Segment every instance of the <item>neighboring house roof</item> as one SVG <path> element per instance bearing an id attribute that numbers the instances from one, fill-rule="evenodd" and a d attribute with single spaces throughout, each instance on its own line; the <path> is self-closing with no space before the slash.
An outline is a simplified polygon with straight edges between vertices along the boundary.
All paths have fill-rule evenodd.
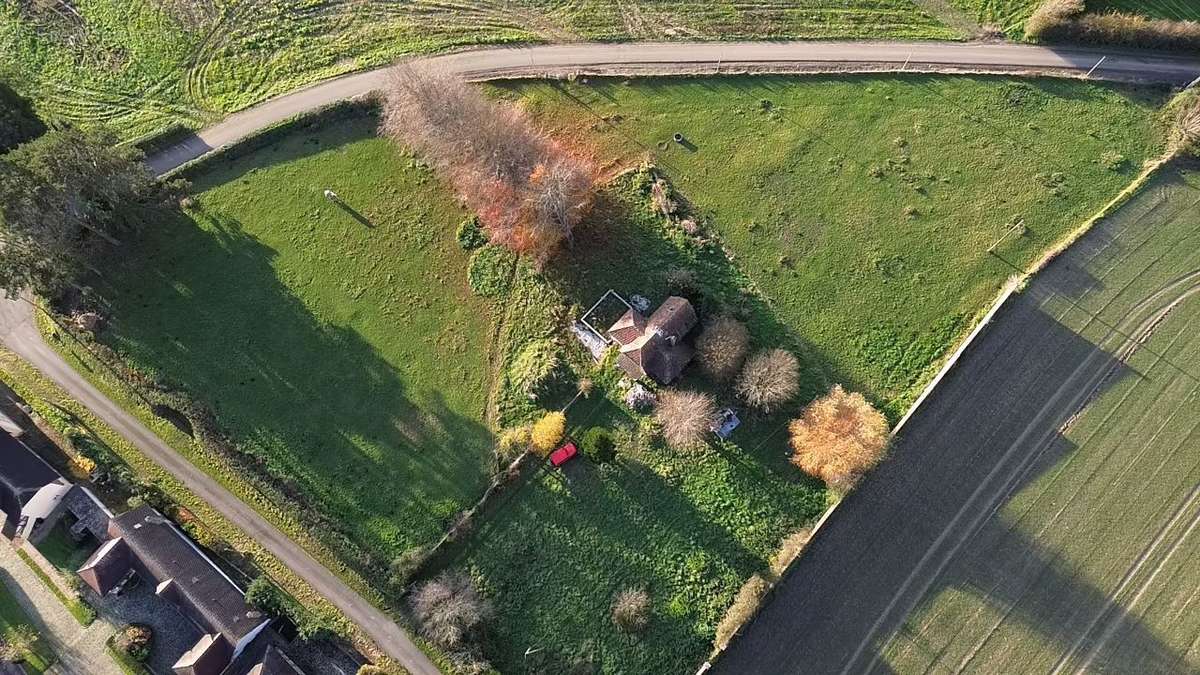
<path id="1" fill-rule="evenodd" d="M 179 675 L 217 675 L 223 671 L 230 661 L 231 653 L 231 646 L 216 633 L 204 636 L 191 648 L 179 658 L 172 668 Z"/>
<path id="2" fill-rule="evenodd" d="M 248 671 L 248 675 L 305 675 L 301 669 L 285 654 L 272 645 L 268 647 L 263 660 Z"/>
<path id="3" fill-rule="evenodd" d="M 610 330 L 609 334 L 621 345 L 618 358 L 618 367 L 635 379 L 647 376 L 663 384 L 669 384 L 678 378 L 693 355 L 693 349 L 682 342 L 682 338 L 697 324 L 697 317 L 689 301 L 682 297 L 672 296 L 664 301 L 648 320 L 639 321 L 641 315 L 630 309 Z M 633 335 L 632 331 L 640 325 L 640 334 Z"/>
<path id="4" fill-rule="evenodd" d="M 144 505 L 111 519 L 110 534 L 124 540 L 130 555 L 137 558 L 152 577 L 154 582 L 172 601 L 186 605 L 202 618 L 208 629 L 219 633 L 233 645 L 266 621 L 266 617 L 246 604 L 243 592 L 171 522 L 149 506 Z"/>
<path id="5" fill-rule="evenodd" d="M 97 549 L 77 571 L 80 577 L 95 591 L 100 595 L 105 595 L 115 587 L 131 569 L 131 563 L 129 550 L 123 538 L 118 537 L 108 540 Z"/>
<path id="6" fill-rule="evenodd" d="M 629 309 L 607 331 L 609 336 L 619 344 L 623 346 L 631 343 L 638 339 L 643 334 L 646 324 L 646 318 L 634 309 Z"/>
<path id="7" fill-rule="evenodd" d="M 8 522 L 15 524 L 20 520 L 24 506 L 30 502 L 43 487 L 54 484 L 68 485 L 65 479 L 51 466 L 19 440 L 6 432 L 0 432 L 0 508 L 7 517 Z"/>

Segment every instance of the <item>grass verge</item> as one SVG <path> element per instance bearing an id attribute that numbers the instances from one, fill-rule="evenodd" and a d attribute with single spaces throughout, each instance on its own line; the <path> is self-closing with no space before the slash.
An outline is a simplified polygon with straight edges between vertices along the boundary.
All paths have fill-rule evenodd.
<path id="1" fill-rule="evenodd" d="M 96 611 L 84 601 L 76 596 L 70 596 L 31 558 L 27 552 L 21 549 L 16 549 L 18 556 L 24 561 L 43 583 L 67 609 L 72 616 L 84 627 L 90 626 L 97 619 Z"/>
<path id="2" fill-rule="evenodd" d="M 0 583 L 0 636 L 10 629 L 26 626 L 32 627 L 33 623 L 5 584 Z M 52 666 L 56 662 L 56 657 L 44 640 L 39 639 L 33 650 L 26 658 L 24 664 L 25 670 L 33 675 L 40 675 Z"/>

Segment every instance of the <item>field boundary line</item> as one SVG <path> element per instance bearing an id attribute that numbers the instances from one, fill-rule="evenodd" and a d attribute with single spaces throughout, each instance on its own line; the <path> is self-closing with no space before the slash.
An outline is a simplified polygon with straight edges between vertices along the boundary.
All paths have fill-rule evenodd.
<path id="1" fill-rule="evenodd" d="M 1010 276 L 988 310 L 945 361 L 937 373 L 891 431 L 889 441 L 894 440 L 927 399 L 994 318 L 1015 292 L 1021 290 L 1027 282 L 1092 229 L 1094 225 L 1121 207 L 1139 192 L 1159 170 L 1172 164 L 1177 158 L 1177 153 L 1166 153 L 1145 166 L 1140 174 L 1115 197 L 1056 244 L 1031 266 Z M 769 602 L 777 587 L 783 583 L 803 554 L 802 550 L 765 593 L 754 613 L 731 638 L 725 648 L 711 654 L 698 668 L 695 675 L 704 675 L 717 663 L 728 648 L 757 617 Z M 844 500 L 840 498 L 827 508 L 813 526 L 806 548 L 816 537 Z"/>
<path id="2" fill-rule="evenodd" d="M 931 380 L 890 433 L 889 440 L 894 439 L 909 420 L 942 380 L 954 367 L 961 357 L 990 323 L 999 311 L 1022 285 L 1027 277 L 1014 274 L 1007 280 L 987 312 L 983 315 L 969 334 L 962 340 L 954 351 L 945 361 L 935 377 Z M 696 675 L 707 673 L 742 632 L 742 630 L 753 623 L 761 611 L 769 602 L 776 588 L 783 583 L 795 567 L 796 563 L 803 555 L 803 551 L 793 559 L 766 592 L 752 616 L 735 633 L 724 648 L 712 654 L 698 668 Z M 827 508 L 813 526 L 806 547 L 813 541 L 844 500 L 840 497 L 836 502 Z"/>

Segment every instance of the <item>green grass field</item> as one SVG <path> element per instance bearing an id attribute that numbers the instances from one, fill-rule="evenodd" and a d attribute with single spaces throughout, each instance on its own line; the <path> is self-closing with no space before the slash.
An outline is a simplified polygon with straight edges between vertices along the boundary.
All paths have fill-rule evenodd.
<path id="1" fill-rule="evenodd" d="M 7 586 L 8 580 L 0 584 L 0 637 L 10 629 L 20 626 L 33 626 L 32 622 Z M 33 653 L 29 655 L 24 663 L 25 669 L 32 675 L 39 675 L 47 670 L 55 662 L 55 656 L 46 644 L 40 640 L 34 647 Z"/>
<path id="2" fill-rule="evenodd" d="M 1087 0 L 1086 5 L 1089 11 L 1101 12 L 1106 11 L 1118 11 L 1144 15 L 1149 17 L 1181 21 L 1200 21 L 1200 5 L 1190 0 Z"/>
<path id="3" fill-rule="evenodd" d="M 1160 92 L 1063 81 L 888 76 L 870 77 L 667 79 L 627 82 L 601 80 L 586 84 L 522 84 L 511 87 L 548 126 L 602 148 L 601 155 L 634 158 L 649 154 L 720 234 L 739 265 L 771 302 L 778 318 L 818 355 L 833 379 L 870 394 L 896 419 L 915 396 L 924 376 L 1014 271 L 987 253 L 988 246 L 1019 220 L 1028 231 L 1005 245 L 1005 256 L 1023 266 L 1109 201 L 1159 149 L 1153 110 L 1164 100 Z M 674 132 L 684 134 L 686 146 L 668 142 Z"/>
<path id="4" fill-rule="evenodd" d="M 570 672 L 586 663 L 603 673 L 687 672 L 697 667 L 711 648 L 715 626 L 745 578 L 763 570 L 784 535 L 811 523 L 826 506 L 825 490 L 787 465 L 782 451 L 787 417 L 825 386 L 820 374 L 735 266 L 715 247 L 699 246 L 651 211 L 645 174 L 635 173 L 615 181 L 603 193 L 598 208 L 564 260 L 543 276 L 526 271 L 504 303 L 520 306 L 529 302 L 588 305 L 610 287 L 625 295 L 641 293 L 657 303 L 673 290 L 668 278 L 674 270 L 691 270 L 696 278 L 687 292 L 703 316 L 732 311 L 745 320 L 757 345 L 797 348 L 805 362 L 803 391 L 794 404 L 770 417 L 748 415 L 731 439 L 698 453 L 670 451 L 647 429 L 647 417 L 627 411 L 611 388 L 616 376 L 579 373 L 594 377 L 599 390 L 568 410 L 569 433 L 576 438 L 592 426 L 615 430 L 619 461 L 601 466 L 579 459 L 562 472 L 543 470 L 484 522 L 453 564 L 468 567 L 498 606 L 490 657 L 501 672 Z M 652 618 L 648 630 L 635 640 L 615 629 L 609 615 L 614 595 L 628 588 L 644 588 L 652 597 Z M 719 403 L 736 405 L 727 389 L 713 388 L 693 373 L 680 387 L 716 389 Z M 542 403 L 555 408 L 564 402 L 549 400 Z M 526 648 L 539 650 L 526 658 Z"/>
<path id="5" fill-rule="evenodd" d="M 1099 393 L 1050 446 L 1031 480 L 982 526 L 965 551 L 939 577 L 958 582 L 927 599 L 886 648 L 884 655 L 895 672 L 917 672 L 955 664 L 974 672 L 1129 672 L 1182 673 L 1200 670 L 1200 614 L 1197 610 L 1200 503 L 1200 428 L 1197 424 L 1200 346 L 1195 328 L 1200 312 L 1200 174 L 1166 171 L 1068 253 L 1066 270 L 1046 272 L 1070 280 L 1071 298 L 1058 293 L 1046 299 L 1042 309 L 1065 327 L 1124 362 L 1100 387 Z M 1130 357 L 1125 335 L 1140 341 Z"/>
<path id="6" fill-rule="evenodd" d="M 373 118 L 361 117 L 310 133 L 300 132 L 269 148 L 218 168 L 196 181 L 197 203 L 189 217 L 170 220 L 148 233 L 123 269 L 113 270 L 96 289 L 110 305 L 114 321 L 106 338 L 134 367 L 185 387 L 198 399 L 213 407 L 223 427 L 287 486 L 339 524 L 355 542 L 387 560 L 407 547 L 437 539 L 449 518 L 475 499 L 487 479 L 492 437 L 483 419 L 490 369 L 487 358 L 490 325 L 488 308 L 469 294 L 463 274 L 467 258 L 454 242 L 454 229 L 462 215 L 426 169 L 373 136 Z M 332 187 L 354 211 L 340 209 L 321 195 Z"/>
<path id="7" fill-rule="evenodd" d="M 975 17 L 981 25 L 992 25 L 998 27 L 1011 38 L 1018 39 L 1023 36 L 1024 24 L 1036 7 L 1040 4 L 1041 0 L 948 0 L 951 5 Z"/>
<path id="8" fill-rule="evenodd" d="M 381 0 L 261 0 L 182 0 L 174 3 L 145 0 L 78 0 L 70 3 L 3 3 L 0 7 L 0 76 L 36 100 L 43 117 L 87 124 L 104 122 L 128 138 L 160 131 L 176 123 L 196 127 L 229 112 L 320 79 L 389 62 L 405 54 L 431 52 L 466 45 L 583 40 L 837 38 L 954 38 L 955 33 L 920 11 L 911 0 L 789 0 L 758 6 L 724 0 L 630 2 L 544 0 L 437 2 L 432 0 L 398 3 Z"/>

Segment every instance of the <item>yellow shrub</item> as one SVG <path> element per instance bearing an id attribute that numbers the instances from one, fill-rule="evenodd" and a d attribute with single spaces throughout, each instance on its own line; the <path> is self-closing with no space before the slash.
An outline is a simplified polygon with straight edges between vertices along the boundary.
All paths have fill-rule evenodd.
<path id="1" fill-rule="evenodd" d="M 535 423 L 531 431 L 531 440 L 534 450 L 540 454 L 545 455 L 552 451 L 562 439 L 565 432 L 566 422 L 565 415 L 561 412 L 552 412 L 547 414 Z"/>
<path id="2" fill-rule="evenodd" d="M 77 468 L 84 474 L 90 474 L 96 467 L 95 462 L 91 459 L 81 455 L 72 457 L 72 461 Z"/>

